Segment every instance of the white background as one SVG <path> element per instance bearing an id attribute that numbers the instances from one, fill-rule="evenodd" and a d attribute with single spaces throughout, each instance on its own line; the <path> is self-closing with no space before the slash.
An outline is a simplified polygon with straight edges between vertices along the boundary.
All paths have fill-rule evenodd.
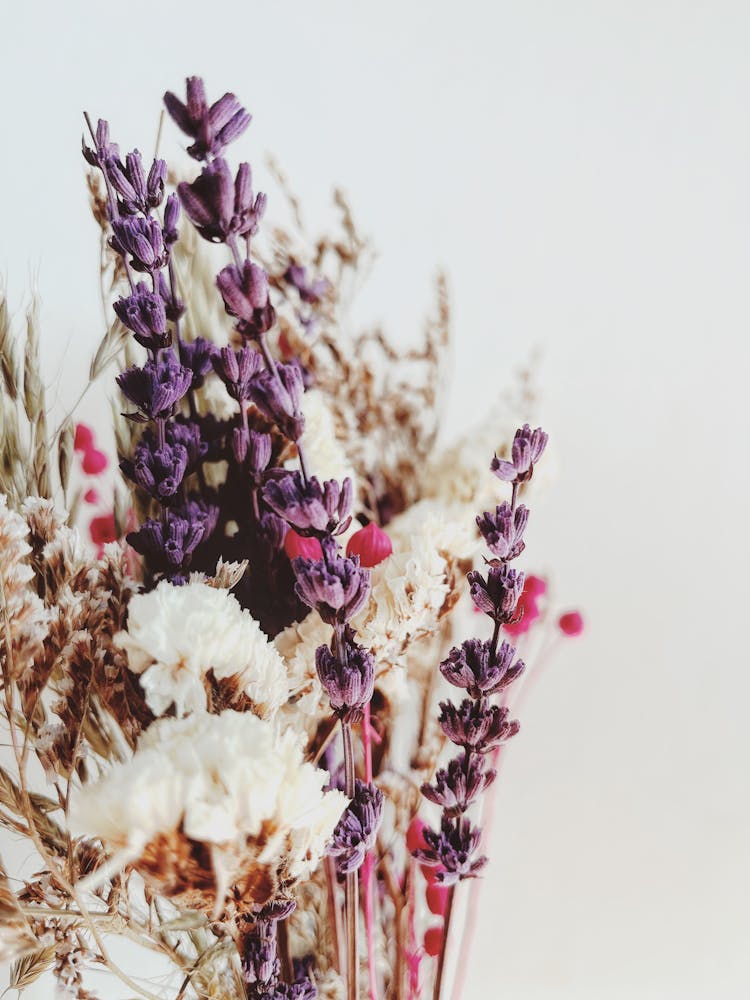
<path id="1" fill-rule="evenodd" d="M 522 1000 L 747 998 L 750 994 L 748 736 L 747 567 L 750 203 L 750 6 L 725 2 L 316 3 L 196 2 L 10 4 L 5 0 L 0 54 L 3 154 L 0 164 L 0 268 L 19 307 L 31 275 L 41 292 L 50 384 L 61 374 L 64 400 L 80 385 L 101 323 L 96 287 L 96 233 L 89 219 L 79 149 L 82 108 L 109 117 L 121 145 L 151 149 L 161 94 L 191 73 L 203 73 L 213 95 L 233 88 L 255 113 L 254 125 L 236 149 L 256 162 L 272 150 L 288 172 L 314 223 L 325 221 L 329 189 L 340 182 L 382 254 L 362 309 L 398 337 L 411 336 L 428 304 L 431 278 L 439 264 L 450 270 L 456 337 L 452 425 L 476 417 L 536 345 L 543 349 L 544 416 L 561 472 L 535 512 L 528 562 L 553 573 L 560 598 L 586 610 L 586 639 L 567 645 L 524 712 L 524 732 L 508 754 L 467 997 Z M 169 128 L 164 149 L 177 152 L 176 130 Z"/>

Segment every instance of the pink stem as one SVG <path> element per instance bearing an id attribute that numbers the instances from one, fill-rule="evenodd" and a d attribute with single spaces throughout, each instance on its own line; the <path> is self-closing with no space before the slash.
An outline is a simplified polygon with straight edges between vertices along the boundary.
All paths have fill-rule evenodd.
<path id="1" fill-rule="evenodd" d="M 375 861 L 373 852 L 368 852 L 364 861 L 361 872 L 364 900 L 364 913 L 368 960 L 369 988 L 370 1000 L 378 1000 L 377 980 L 375 962 L 373 877 Z M 373 778 L 372 763 L 372 732 L 370 716 L 370 704 L 367 703 L 364 710 L 364 716 L 362 725 L 365 772 L 365 779 L 367 783 L 372 783 Z"/>
<path id="2" fill-rule="evenodd" d="M 462 959 L 457 970 L 452 993 L 452 1000 L 461 1000 L 469 965 L 469 959 L 477 927 L 482 880 L 474 878 L 471 882 L 467 914 L 462 935 L 461 948 Z M 529 691 L 536 685 L 539 676 L 557 645 L 555 636 L 541 649 L 533 669 L 525 679 L 513 707 L 514 713 L 527 701 Z M 485 811 L 482 820 L 482 846 L 489 842 L 493 826 L 497 795 L 487 795 Z M 498 761 L 501 747 L 497 746 L 492 752 L 490 764 L 499 771 Z M 507 700 L 507 696 L 501 700 L 504 705 Z"/>

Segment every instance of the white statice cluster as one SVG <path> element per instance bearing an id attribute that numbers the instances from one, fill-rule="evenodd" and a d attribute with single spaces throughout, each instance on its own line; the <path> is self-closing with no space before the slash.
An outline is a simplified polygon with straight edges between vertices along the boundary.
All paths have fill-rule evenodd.
<path id="1" fill-rule="evenodd" d="M 289 701 L 282 711 L 282 720 L 303 729 L 312 737 L 322 715 L 327 712 L 328 703 L 317 673 L 315 661 L 315 651 L 321 644 L 330 644 L 333 630 L 331 625 L 326 624 L 316 612 L 311 612 L 301 622 L 292 624 L 277 635 L 274 640 L 275 648 L 283 658 L 287 671 L 289 690 Z"/>
<path id="2" fill-rule="evenodd" d="M 115 635 L 115 643 L 127 652 L 129 667 L 139 675 L 148 706 L 158 716 L 174 704 L 178 716 L 207 708 L 207 700 L 204 679 L 210 669 L 217 680 L 235 677 L 259 715 L 270 716 L 286 701 L 288 693 L 286 668 L 276 649 L 261 630 L 259 625 L 231 594 L 196 578 L 179 588 L 166 581 L 161 581 L 153 591 L 132 597 L 129 604 L 127 630 Z"/>
<path id="3" fill-rule="evenodd" d="M 471 521 L 455 508 L 424 500 L 415 505 L 388 525 L 388 532 L 393 542 L 393 554 L 372 570 L 370 600 L 354 623 L 363 645 L 374 652 L 381 673 L 392 671 L 390 683 L 398 688 L 402 682 L 401 654 L 412 639 L 434 633 L 437 629 L 441 611 L 451 591 L 451 565 L 455 560 L 469 557 L 476 547 Z M 386 681 L 384 677 L 378 679 L 381 689 Z"/>
<path id="4" fill-rule="evenodd" d="M 302 407 L 305 418 L 305 427 L 302 440 L 308 466 L 320 482 L 332 479 L 342 482 L 347 477 L 352 480 L 354 494 L 356 495 L 356 483 L 354 470 L 348 459 L 341 441 L 337 437 L 334 416 L 323 392 L 318 389 L 308 389 L 302 399 Z M 296 461 L 291 465 L 296 466 Z"/>
<path id="5" fill-rule="evenodd" d="M 70 810 L 71 824 L 78 833 L 96 837 L 135 860 L 155 837 L 179 831 L 180 836 L 221 849 L 225 856 L 248 861 L 274 869 L 283 866 L 285 876 L 294 879 L 306 878 L 316 867 L 348 800 L 338 790 L 322 791 L 329 781 L 328 773 L 305 761 L 300 741 L 290 729 L 282 733 L 274 723 L 250 714 L 227 710 L 217 715 L 198 713 L 186 718 L 157 719 L 144 733 L 131 760 L 113 765 L 103 778 L 73 793 Z"/>

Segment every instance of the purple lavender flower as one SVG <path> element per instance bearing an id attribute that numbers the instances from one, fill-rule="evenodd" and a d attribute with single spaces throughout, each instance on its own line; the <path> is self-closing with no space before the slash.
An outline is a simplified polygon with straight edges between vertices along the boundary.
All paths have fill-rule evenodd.
<path id="1" fill-rule="evenodd" d="M 251 474 L 259 479 L 262 474 L 266 470 L 271 459 L 272 448 L 271 435 L 252 431 L 249 434 L 247 451 L 248 455 L 248 463 Z"/>
<path id="2" fill-rule="evenodd" d="M 521 484 L 530 480 L 533 474 L 534 465 L 540 458 L 547 444 L 548 436 L 540 427 L 532 431 L 530 425 L 526 424 L 516 431 L 512 445 L 510 461 L 493 458 L 490 469 L 502 480 L 516 484 Z"/>
<path id="3" fill-rule="evenodd" d="M 191 389 L 198 389 L 204 384 L 205 375 L 212 369 L 212 361 L 217 349 L 213 343 L 201 337 L 197 337 L 193 341 L 181 342 L 180 359 L 183 366 L 189 368 L 192 374 Z"/>
<path id="4" fill-rule="evenodd" d="M 167 168 L 164 160 L 154 159 L 147 178 L 144 171 L 140 151 L 134 150 L 126 156 L 125 166 L 115 157 L 111 157 L 105 161 L 105 169 L 110 182 L 121 199 L 120 208 L 127 214 L 134 215 L 139 213 L 148 214 L 151 209 L 158 207 L 164 195 Z"/>
<path id="5" fill-rule="evenodd" d="M 178 239 L 178 235 L 177 225 L 180 215 L 180 203 L 177 195 L 173 193 L 168 196 L 165 204 L 164 215 L 163 236 L 164 242 L 167 247 L 171 247 Z"/>
<path id="6" fill-rule="evenodd" d="M 114 304 L 114 310 L 120 320 L 134 335 L 135 340 L 153 353 L 169 346 L 171 342 L 171 335 L 167 329 L 167 319 L 165 303 L 161 295 L 152 291 L 145 282 L 139 282 L 129 296 L 118 299 Z"/>
<path id="7" fill-rule="evenodd" d="M 297 558 L 291 563 L 296 579 L 295 591 L 303 603 L 316 610 L 325 623 L 334 624 L 349 621 L 361 610 L 368 598 L 370 590 L 370 573 L 360 567 L 358 558 L 342 557 L 329 551 L 324 559 L 316 560 Z"/>
<path id="8" fill-rule="evenodd" d="M 206 524 L 201 518 L 186 516 L 170 513 L 166 521 L 151 519 L 144 522 L 138 531 L 128 534 L 127 540 L 134 550 L 158 567 L 169 570 L 184 568 L 189 564 L 189 558 L 206 534 Z"/>
<path id="9" fill-rule="evenodd" d="M 451 650 L 448 656 L 440 665 L 441 672 L 447 681 L 458 687 L 466 689 L 469 695 L 476 699 L 493 694 L 505 688 L 518 678 L 525 668 L 524 660 L 518 659 L 514 660 L 516 649 L 505 641 L 493 652 L 492 642 L 475 639 L 469 639 Z"/>
<path id="10" fill-rule="evenodd" d="M 509 709 L 504 706 L 491 705 L 486 698 L 475 700 L 466 698 L 457 706 L 450 702 L 441 702 L 438 722 L 446 736 L 455 744 L 477 753 L 485 753 L 516 735 L 520 728 L 519 723 L 515 720 L 508 721 Z"/>
<path id="11" fill-rule="evenodd" d="M 125 459 L 121 460 L 120 467 L 124 474 L 161 503 L 167 503 L 176 494 L 182 483 L 188 463 L 188 451 L 182 444 L 166 442 L 160 447 L 155 445 L 152 439 L 141 440 L 136 447 L 133 460 Z"/>
<path id="12" fill-rule="evenodd" d="M 263 194 L 253 195 L 250 166 L 246 163 L 241 164 L 233 181 L 228 163 L 221 157 L 209 163 L 193 182 L 183 182 L 178 185 L 178 194 L 186 213 L 204 238 L 213 242 L 227 242 L 231 236 L 246 237 L 254 234 L 265 209 L 266 200 Z"/>
<path id="13" fill-rule="evenodd" d="M 525 545 L 523 535 L 528 521 L 529 511 L 524 505 L 519 505 L 513 510 L 511 504 L 506 501 L 496 507 L 495 512 L 484 512 L 482 516 L 476 518 L 477 525 L 489 548 L 496 557 L 503 561 L 508 561 L 514 559 L 523 552 Z"/>
<path id="14" fill-rule="evenodd" d="M 180 445 L 186 450 L 188 459 L 187 463 L 186 474 L 192 472 L 200 462 L 207 458 L 209 444 L 201 437 L 201 427 L 196 423 L 187 419 L 178 417 L 167 424 L 166 431 L 166 442 L 171 445 Z M 155 448 L 156 440 L 151 430 L 146 430 L 141 438 L 141 443 L 148 441 Z"/>
<path id="15" fill-rule="evenodd" d="M 251 387 L 263 363 L 262 355 L 250 347 L 245 346 L 236 351 L 229 347 L 223 347 L 211 359 L 214 369 L 226 387 L 230 396 L 241 403 L 251 399 Z"/>
<path id="16" fill-rule="evenodd" d="M 117 382 L 126 398 L 138 408 L 143 416 L 137 419 L 163 420 L 171 415 L 177 403 L 183 398 L 190 388 L 192 377 L 190 369 L 183 367 L 170 352 L 169 354 L 163 354 L 156 360 L 149 360 L 143 367 L 133 366 L 127 369 L 117 377 Z"/>
<path id="17" fill-rule="evenodd" d="M 467 810 L 479 797 L 494 780 L 497 772 L 492 768 L 486 766 L 484 757 L 475 755 L 463 755 L 451 760 L 446 768 L 441 769 L 436 773 L 432 784 L 426 783 L 421 786 L 422 793 L 427 799 L 440 806 L 447 817 L 454 818 Z"/>
<path id="18" fill-rule="evenodd" d="M 187 79 L 187 98 L 185 104 L 171 92 L 164 93 L 164 102 L 169 113 L 179 128 L 196 141 L 186 150 L 194 159 L 203 160 L 210 156 L 218 155 L 222 149 L 241 134 L 249 125 L 251 118 L 233 94 L 227 93 L 209 108 L 203 81 L 200 77 L 191 77 Z"/>
<path id="19" fill-rule="evenodd" d="M 271 473 L 271 477 L 266 484 L 263 493 L 264 501 L 291 525 L 297 533 L 305 537 L 314 536 L 320 539 L 332 534 L 339 534 L 349 526 L 352 498 L 352 483 L 348 477 L 340 484 L 334 480 L 327 480 L 321 485 L 315 475 L 305 481 L 299 471 L 280 470 Z"/>
<path id="20" fill-rule="evenodd" d="M 316 280 L 310 280 L 307 275 L 307 268 L 294 263 L 289 265 L 284 275 L 284 279 L 297 290 L 301 301 L 310 304 L 317 304 L 331 287 L 329 281 L 323 277 Z"/>
<path id="21" fill-rule="evenodd" d="M 280 962 L 277 956 L 277 944 L 275 927 L 263 921 L 258 921 L 253 931 L 245 938 L 242 957 L 242 967 L 245 980 L 248 985 L 262 989 L 264 996 L 275 984 L 281 971 Z"/>
<path id="22" fill-rule="evenodd" d="M 283 434 L 291 440 L 297 441 L 304 431 L 305 419 L 300 407 L 304 389 L 303 370 L 296 364 L 277 364 L 276 373 L 266 370 L 261 372 L 251 386 L 251 399 L 266 417 L 275 423 Z"/>
<path id="23" fill-rule="evenodd" d="M 123 256 L 130 255 L 133 268 L 137 271 L 151 273 L 161 268 L 166 264 L 167 256 L 161 227 L 157 219 L 143 216 L 127 216 L 112 220 L 113 235 L 111 244 L 115 252 Z"/>
<path id="24" fill-rule="evenodd" d="M 275 320 L 275 311 L 269 300 L 268 285 L 268 277 L 264 269 L 249 261 L 243 261 L 241 268 L 230 264 L 220 272 L 216 281 L 224 302 L 226 312 L 237 319 L 237 329 L 240 334 L 248 339 L 255 339 L 271 328 Z"/>
<path id="25" fill-rule="evenodd" d="M 424 864 L 441 867 L 435 875 L 436 882 L 447 885 L 452 885 L 459 881 L 477 876 L 488 862 L 486 857 L 475 857 L 481 840 L 481 832 L 466 819 L 453 819 L 443 816 L 439 832 L 426 827 L 423 834 L 428 847 L 413 852 L 415 858 Z"/>
<path id="26" fill-rule="evenodd" d="M 119 159 L 119 145 L 110 141 L 109 123 L 105 120 L 99 118 L 95 135 L 95 148 L 88 147 L 84 139 L 82 143 L 82 153 L 87 162 L 92 166 L 102 169 L 109 159 Z"/>
<path id="27" fill-rule="evenodd" d="M 336 826 L 328 853 L 337 859 L 337 867 L 340 873 L 347 874 L 358 870 L 364 861 L 366 855 L 374 846 L 383 817 L 384 797 L 382 791 L 373 784 L 356 780 L 354 796 Z"/>
<path id="28" fill-rule="evenodd" d="M 350 631 L 345 637 L 343 649 L 335 652 L 326 645 L 319 646 L 316 651 L 316 666 L 319 679 L 329 698 L 332 710 L 341 719 L 352 724 L 360 721 L 363 715 L 364 706 L 371 700 L 374 686 L 375 669 L 372 655 L 354 642 Z"/>
<path id="29" fill-rule="evenodd" d="M 499 566 L 490 566 L 486 578 L 477 571 L 471 571 L 466 575 L 470 586 L 470 595 L 476 607 L 497 622 L 506 624 L 512 621 L 524 585 L 524 574 L 503 564 Z"/>

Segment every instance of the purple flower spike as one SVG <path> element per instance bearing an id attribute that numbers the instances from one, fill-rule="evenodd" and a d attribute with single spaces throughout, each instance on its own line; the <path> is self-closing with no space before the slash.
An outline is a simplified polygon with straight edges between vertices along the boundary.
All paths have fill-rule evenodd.
<path id="1" fill-rule="evenodd" d="M 269 932 L 264 922 L 259 921 L 252 933 L 247 936 L 244 943 L 244 952 L 242 958 L 242 967 L 246 983 L 265 996 L 273 989 L 281 970 L 280 962 L 277 956 L 277 944 L 275 932 Z"/>
<path id="2" fill-rule="evenodd" d="M 325 644 L 316 649 L 316 666 L 320 681 L 329 698 L 332 710 L 342 720 L 353 724 L 360 721 L 363 715 L 364 706 L 371 700 L 374 686 L 375 669 L 372 655 L 354 642 L 350 634 L 346 636 L 342 658 Z"/>
<path id="3" fill-rule="evenodd" d="M 227 93 L 209 108 L 207 102 L 203 80 L 199 77 L 187 78 L 187 99 L 185 104 L 171 92 L 164 93 L 164 103 L 169 113 L 180 129 L 196 141 L 186 150 L 194 159 L 203 160 L 210 156 L 218 155 L 222 149 L 241 134 L 249 125 L 251 118 L 233 94 Z"/>
<path id="4" fill-rule="evenodd" d="M 217 277 L 216 282 L 223 299 L 226 312 L 237 319 L 237 329 L 244 338 L 254 339 L 271 328 L 275 320 L 275 312 L 269 300 L 268 285 L 268 277 L 263 268 L 248 261 L 244 261 L 241 268 L 231 265 L 224 268 Z"/>
<path id="5" fill-rule="evenodd" d="M 447 767 L 438 771 L 432 784 L 422 784 L 421 791 L 425 797 L 442 808 L 446 816 L 453 818 L 466 811 L 493 782 L 497 772 L 491 768 L 487 768 L 483 757 L 473 755 L 469 757 L 463 756 L 451 760 Z"/>
<path id="6" fill-rule="evenodd" d="M 166 569 L 185 568 L 189 563 L 190 556 L 206 534 L 205 525 L 201 519 L 171 513 L 166 521 L 146 520 L 138 531 L 129 534 L 126 539 L 135 551 L 151 560 L 155 565 Z"/>
<path id="7" fill-rule="evenodd" d="M 177 229 L 180 213 L 180 204 L 178 196 L 173 193 L 168 196 L 165 205 L 164 215 L 163 238 L 166 246 L 171 247 L 177 240 L 179 235 Z"/>
<path id="8" fill-rule="evenodd" d="M 157 219 L 137 216 L 135 217 L 125 217 L 112 220 L 113 237 L 111 241 L 112 248 L 121 255 L 130 255 L 133 268 L 140 272 L 153 272 L 163 267 L 167 260 L 161 227 Z"/>
<path id="9" fill-rule="evenodd" d="M 296 578 L 295 592 L 303 603 L 317 610 L 321 618 L 329 625 L 348 621 L 360 611 L 368 599 L 370 590 L 370 572 L 360 567 L 358 558 L 347 558 L 330 553 L 322 560 L 294 559 L 292 565 Z"/>
<path id="10" fill-rule="evenodd" d="M 163 198 L 167 171 L 166 162 L 160 159 L 154 159 L 147 178 L 144 171 L 141 155 L 137 149 L 126 155 L 126 162 L 124 166 L 117 157 L 110 157 L 105 163 L 106 172 L 112 186 L 120 197 L 120 207 L 126 214 L 133 215 L 140 213 L 148 214 L 151 209 L 158 207 Z"/>
<path id="11" fill-rule="evenodd" d="M 518 659 L 514 660 L 516 653 L 515 647 L 504 641 L 493 655 L 491 642 L 474 639 L 463 641 L 462 646 L 453 648 L 446 659 L 440 665 L 441 672 L 448 682 L 466 690 L 471 697 L 477 699 L 503 690 L 519 677 L 525 668 L 524 660 Z"/>
<path id="12" fill-rule="evenodd" d="M 117 377 L 117 382 L 126 398 L 138 407 L 143 416 L 135 419 L 163 420 L 171 415 L 175 406 L 189 390 L 192 380 L 192 371 L 180 365 L 172 353 L 147 362 L 143 367 L 133 366 L 127 369 Z"/>
<path id="13" fill-rule="evenodd" d="M 467 698 L 457 707 L 451 702 L 441 702 L 438 722 L 446 736 L 455 744 L 477 753 L 485 753 L 516 735 L 520 728 L 519 723 L 515 720 L 508 721 L 509 708 L 490 704 L 485 697 L 477 701 Z"/>
<path id="14" fill-rule="evenodd" d="M 495 621 L 505 624 L 513 622 L 516 607 L 522 592 L 525 577 L 523 573 L 509 568 L 506 564 L 489 567 L 486 579 L 477 571 L 472 571 L 466 575 L 470 586 L 470 595 L 476 607 Z"/>
<path id="15" fill-rule="evenodd" d="M 312 476 L 305 483 L 299 471 L 280 470 L 272 474 L 264 489 L 263 495 L 265 502 L 291 525 L 297 533 L 305 537 L 315 536 L 322 539 L 331 534 L 339 534 L 349 526 L 352 500 L 352 482 L 347 477 L 340 486 L 336 480 L 327 480 L 321 485 L 316 477 Z"/>
<path id="16" fill-rule="evenodd" d="M 152 352 L 168 347 L 171 342 L 171 335 L 167 329 L 167 319 L 165 303 L 161 295 L 153 292 L 145 282 L 139 282 L 131 295 L 121 298 L 114 303 L 114 311 L 123 324 L 133 333 L 136 341 Z"/>
<path id="17" fill-rule="evenodd" d="M 276 374 L 267 370 L 263 371 L 253 383 L 250 398 L 266 417 L 275 423 L 283 434 L 291 440 L 296 441 L 303 435 L 305 423 L 304 415 L 300 409 L 302 397 L 304 393 L 304 382 L 301 368 L 296 363 L 277 365 Z"/>
<path id="18" fill-rule="evenodd" d="M 533 474 L 534 465 L 540 458 L 547 444 L 548 436 L 540 427 L 532 431 L 530 425 L 526 424 L 516 431 L 512 445 L 510 461 L 493 458 L 491 465 L 492 470 L 501 480 L 517 484 L 521 484 L 530 480 Z"/>
<path id="19" fill-rule="evenodd" d="M 266 469 L 271 459 L 272 447 L 272 443 L 270 435 L 253 431 L 250 431 L 248 443 L 249 469 L 254 476 L 259 478 Z"/>
<path id="20" fill-rule="evenodd" d="M 481 831 L 466 819 L 461 820 L 443 817 L 439 832 L 426 828 L 423 833 L 427 848 L 418 849 L 413 852 L 415 858 L 423 863 L 433 866 L 440 866 L 441 870 L 436 873 L 435 880 L 441 884 L 452 885 L 459 881 L 477 876 L 488 862 L 486 857 L 475 857 L 481 841 Z"/>
<path id="21" fill-rule="evenodd" d="M 226 387 L 230 396 L 241 403 L 251 399 L 251 386 L 263 364 L 263 360 L 260 353 L 247 346 L 236 351 L 229 347 L 223 347 L 213 356 L 212 361 L 214 369 Z"/>
<path id="22" fill-rule="evenodd" d="M 373 784 L 356 780 L 354 796 L 335 828 L 331 845 L 328 850 L 329 854 L 337 859 L 337 867 L 340 873 L 346 874 L 357 871 L 364 861 L 366 855 L 374 846 L 383 817 L 384 797 L 382 791 Z"/>
<path id="23" fill-rule="evenodd" d="M 510 503 L 506 501 L 496 507 L 495 512 L 486 512 L 476 519 L 477 525 L 491 552 L 502 561 L 508 561 L 514 559 L 523 552 L 525 545 L 523 535 L 528 521 L 529 511 L 524 505 L 519 505 L 513 510 Z"/>
<path id="24" fill-rule="evenodd" d="M 302 302 L 310 304 L 317 304 L 330 289 L 330 283 L 325 277 L 312 281 L 307 276 L 307 268 L 297 264 L 290 264 L 284 275 L 284 279 L 296 289 Z"/>

